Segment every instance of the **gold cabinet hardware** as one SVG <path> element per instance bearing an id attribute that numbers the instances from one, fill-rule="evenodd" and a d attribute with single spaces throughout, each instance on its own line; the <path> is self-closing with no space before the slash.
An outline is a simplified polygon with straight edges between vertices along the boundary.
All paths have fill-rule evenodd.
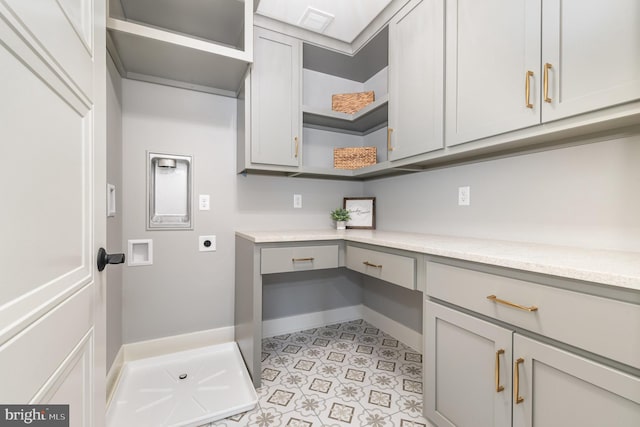
<path id="1" fill-rule="evenodd" d="M 525 362 L 523 358 L 518 358 L 515 363 L 514 368 L 514 396 L 515 404 L 523 403 L 524 399 L 524 398 L 519 395 L 519 365 Z"/>
<path id="2" fill-rule="evenodd" d="M 534 72 L 529 70 L 526 74 L 525 85 L 525 97 L 526 107 L 532 109 L 534 105 L 530 103 L 530 80 L 532 76 L 533 78 Z"/>
<path id="3" fill-rule="evenodd" d="M 363 264 L 370 267 L 379 268 L 381 269 L 382 267 L 382 265 L 373 264 L 367 261 L 364 261 Z"/>
<path id="4" fill-rule="evenodd" d="M 388 151 L 393 151 L 394 149 L 391 144 L 391 134 L 394 130 L 393 128 L 389 127 L 388 126 L 387 133 L 387 145 Z"/>
<path id="5" fill-rule="evenodd" d="M 529 306 L 529 307 L 518 304 L 508 301 L 500 299 L 495 295 L 490 295 L 486 297 L 486 298 L 496 303 L 505 305 L 511 307 L 530 312 L 534 312 L 538 310 L 538 307 L 534 306 Z"/>
<path id="6" fill-rule="evenodd" d="M 299 262 L 314 261 L 314 259 L 313 257 L 309 257 L 307 258 L 292 258 L 292 262 Z"/>
<path id="7" fill-rule="evenodd" d="M 543 85 L 544 87 L 544 101 L 548 103 L 552 103 L 552 99 L 549 96 L 549 89 L 548 85 L 549 81 L 549 69 L 551 69 L 553 65 L 549 63 L 545 63 L 544 66 L 544 75 L 543 79 L 544 81 Z"/>
<path id="8" fill-rule="evenodd" d="M 299 143 L 297 135 L 294 139 L 295 145 L 295 155 L 294 153 L 295 158 L 298 158 L 299 148 Z"/>
<path id="9" fill-rule="evenodd" d="M 500 349 L 496 352 L 495 361 L 495 378 L 496 392 L 501 392 L 504 390 L 504 386 L 500 385 L 500 355 L 504 355 L 505 351 L 504 349 Z"/>

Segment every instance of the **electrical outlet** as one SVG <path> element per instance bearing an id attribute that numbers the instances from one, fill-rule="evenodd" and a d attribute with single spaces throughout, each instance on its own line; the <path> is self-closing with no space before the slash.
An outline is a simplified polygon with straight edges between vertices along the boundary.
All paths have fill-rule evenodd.
<path id="1" fill-rule="evenodd" d="M 458 205 L 461 206 L 469 206 L 470 204 L 470 187 L 468 186 L 458 187 Z"/>
<path id="2" fill-rule="evenodd" d="M 199 251 L 216 251 L 216 236 L 214 235 L 207 235 L 203 236 L 199 236 Z"/>
<path id="3" fill-rule="evenodd" d="M 294 194 L 293 197 L 293 207 L 296 208 L 302 208 L 302 195 L 300 194 Z"/>
<path id="4" fill-rule="evenodd" d="M 199 210 L 203 211 L 206 210 L 210 210 L 210 197 L 211 196 L 203 194 L 199 195 Z"/>

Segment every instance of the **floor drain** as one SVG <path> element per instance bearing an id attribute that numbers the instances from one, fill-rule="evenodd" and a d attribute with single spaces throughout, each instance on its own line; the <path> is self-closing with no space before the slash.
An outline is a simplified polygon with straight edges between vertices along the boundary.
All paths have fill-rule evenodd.
<path id="1" fill-rule="evenodd" d="M 179 379 L 182 380 L 187 378 L 187 374 L 185 373 L 180 375 L 179 374 Z"/>

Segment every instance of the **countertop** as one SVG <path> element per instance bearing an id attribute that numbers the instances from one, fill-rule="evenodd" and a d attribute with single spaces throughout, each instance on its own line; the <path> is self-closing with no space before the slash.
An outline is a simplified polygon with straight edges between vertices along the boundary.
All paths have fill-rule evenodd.
<path id="1" fill-rule="evenodd" d="M 237 231 L 236 235 L 256 243 L 294 242 L 311 241 L 340 240 L 363 243 L 427 254 L 475 262 L 608 285 L 640 291 L 640 252 L 631 252 L 588 249 L 573 247 L 485 239 L 374 230 L 348 230 L 342 231 L 327 229 L 322 230 L 256 231 Z"/>

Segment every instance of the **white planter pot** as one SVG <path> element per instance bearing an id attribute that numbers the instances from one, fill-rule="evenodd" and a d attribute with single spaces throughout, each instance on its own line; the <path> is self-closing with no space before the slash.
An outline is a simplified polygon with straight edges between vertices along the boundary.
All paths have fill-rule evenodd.
<path id="1" fill-rule="evenodd" d="M 346 228 L 346 221 L 336 221 L 336 229 L 339 230 L 345 230 Z"/>

